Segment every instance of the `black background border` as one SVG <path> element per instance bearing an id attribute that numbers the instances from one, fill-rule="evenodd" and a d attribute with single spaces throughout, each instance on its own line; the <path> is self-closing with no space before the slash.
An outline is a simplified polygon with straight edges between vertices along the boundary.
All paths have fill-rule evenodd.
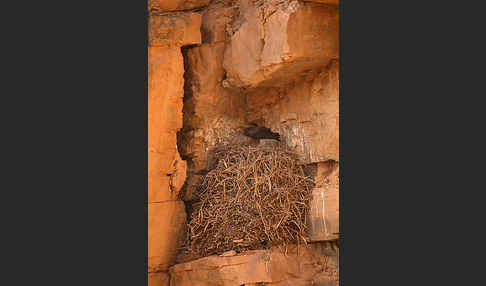
<path id="1" fill-rule="evenodd" d="M 52 285 L 147 285 L 147 3 L 143 1 L 100 1 L 28 3 L 23 0 L 1 10 L 15 17 L 4 22 L 2 37 L 4 52 L 1 113 L 3 121 L 3 213 L 4 279 L 10 280 L 8 285 L 23 285 L 25 280 Z M 459 3 L 434 2 L 358 1 L 341 0 L 340 115 L 340 155 L 341 285 L 410 285 L 432 283 L 467 285 L 477 282 L 472 274 L 481 273 L 481 264 L 471 264 L 469 255 L 479 253 L 482 235 L 471 233 L 481 228 L 481 200 L 470 197 L 482 189 L 482 169 L 464 168 L 472 161 L 481 161 L 484 142 L 477 137 L 466 139 L 483 132 L 482 105 L 472 101 L 483 96 L 481 72 L 471 74 L 471 66 L 483 67 L 484 44 L 480 43 L 484 23 L 480 23 L 482 9 Z"/>

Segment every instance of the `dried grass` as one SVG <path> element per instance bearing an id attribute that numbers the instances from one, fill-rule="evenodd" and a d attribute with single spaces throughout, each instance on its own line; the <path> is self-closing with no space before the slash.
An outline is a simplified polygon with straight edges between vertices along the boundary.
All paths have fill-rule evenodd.
<path id="1" fill-rule="evenodd" d="M 313 180 L 305 174 L 302 166 L 298 164 L 295 154 L 280 147 L 272 148 L 260 146 L 226 146 L 215 151 L 214 156 L 217 161 L 216 167 L 204 176 L 196 194 L 200 200 L 195 206 L 188 223 L 188 251 L 195 258 L 221 253 L 230 250 L 240 251 L 266 248 L 276 245 L 305 242 L 308 240 L 306 222 L 312 188 L 314 184 Z"/>

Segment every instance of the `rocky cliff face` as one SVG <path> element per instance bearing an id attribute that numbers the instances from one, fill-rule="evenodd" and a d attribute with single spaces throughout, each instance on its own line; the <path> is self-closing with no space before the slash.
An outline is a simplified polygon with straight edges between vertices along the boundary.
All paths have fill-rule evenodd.
<path id="1" fill-rule="evenodd" d="M 201 43 L 200 31 L 201 15 L 194 13 L 175 13 L 157 15 L 151 14 L 149 22 L 148 79 L 148 220 L 148 268 L 150 281 L 160 281 L 149 283 L 153 285 L 165 285 L 160 283 L 168 278 L 164 272 L 173 261 L 177 251 L 179 237 L 183 233 L 186 217 L 184 203 L 176 198 L 186 179 L 186 162 L 182 160 L 178 151 L 176 133 L 182 126 L 182 110 L 184 91 L 184 67 L 181 46 Z"/>
<path id="2" fill-rule="evenodd" d="M 242 129 L 252 123 L 270 128 L 279 133 L 282 142 L 301 153 L 301 162 L 317 167 L 316 180 L 323 188 L 326 177 L 338 171 L 329 162 L 339 161 L 338 58 L 338 0 L 291 1 L 287 0 L 149 0 L 149 60 L 148 112 L 149 128 L 148 140 L 149 220 L 149 285 L 188 285 L 196 285 L 191 275 L 181 277 L 177 267 L 168 272 L 170 266 L 176 263 L 176 257 L 185 229 L 186 207 L 192 203 L 194 187 L 210 165 L 210 149 L 220 143 L 250 142 L 254 140 L 243 135 Z M 269 276 L 260 281 L 244 281 L 239 278 L 225 280 L 217 273 L 220 282 L 199 285 L 258 285 L 250 283 L 281 283 L 276 285 L 310 285 L 275 280 Z M 201 262 L 189 266 L 197 272 L 210 266 Z M 291 278 L 309 281 L 306 275 L 292 273 Z M 269 265 L 275 274 L 282 267 Z M 244 269 L 235 268 L 235 273 L 244 273 Z M 310 273 L 320 273 L 317 266 Z"/>

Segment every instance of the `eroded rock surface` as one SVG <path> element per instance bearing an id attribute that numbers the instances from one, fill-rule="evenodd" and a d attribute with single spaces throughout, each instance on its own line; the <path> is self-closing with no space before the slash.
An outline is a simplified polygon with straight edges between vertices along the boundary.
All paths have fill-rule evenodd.
<path id="1" fill-rule="evenodd" d="M 278 249 L 249 251 L 233 256 L 212 256 L 203 258 L 190 262 L 172 266 L 169 271 L 171 277 L 170 286 L 185 286 L 193 285 L 204 286 L 217 285 L 221 286 L 262 285 L 294 286 L 321 285 L 338 286 L 338 260 L 336 250 L 327 244 L 317 243 L 300 247 L 297 253 L 297 246 L 288 246 L 286 254 L 285 247 Z"/>
<path id="2" fill-rule="evenodd" d="M 158 272 L 167 270 L 174 260 L 177 253 L 178 249 L 181 244 L 181 239 L 184 237 L 186 216 L 184 202 L 175 200 L 177 201 L 166 201 L 159 203 L 152 203 L 148 205 L 148 246 L 149 250 L 148 263 L 149 267 L 147 272 Z"/>
<path id="3" fill-rule="evenodd" d="M 302 154 L 301 159 L 305 164 L 321 162 L 329 160 L 339 161 L 339 66 L 337 61 L 332 61 L 329 65 L 322 67 L 320 71 L 309 74 L 298 82 L 291 85 L 278 88 L 269 88 L 247 93 L 247 119 L 251 121 L 260 122 L 274 131 L 279 132 L 282 141 Z"/>
<path id="4" fill-rule="evenodd" d="M 313 191 L 313 198 L 310 205 L 310 212 L 308 224 L 309 230 L 309 236 L 312 241 L 324 241 L 335 240 L 339 238 L 339 166 L 334 166 L 330 171 L 325 161 L 318 164 L 317 174 L 315 179 L 316 183 L 316 187 Z"/>
<path id="5" fill-rule="evenodd" d="M 295 77 L 304 71 L 326 65 L 333 59 L 338 58 L 338 12 L 336 7 L 306 2 L 265 0 L 263 1 L 255 1 L 251 4 L 241 5 L 240 14 L 235 20 L 230 29 L 231 39 L 225 50 L 224 67 L 227 73 L 227 84 L 241 87 L 281 86 L 287 82 L 291 82 Z"/>
<path id="6" fill-rule="evenodd" d="M 187 10 L 199 8 L 208 5 L 211 0 L 148 0 L 149 11 L 172 11 Z"/>
<path id="7" fill-rule="evenodd" d="M 181 46 L 201 43 L 201 35 L 200 31 L 201 23 L 201 14 L 189 12 L 184 13 L 180 12 L 173 13 L 160 15 L 153 15 L 149 17 L 149 46 L 172 46 L 180 48 Z"/>
<path id="8" fill-rule="evenodd" d="M 165 286 L 169 285 L 169 280 L 170 280 L 169 276 L 167 272 L 151 272 L 153 273 L 148 273 L 148 285 L 153 286 Z"/>
<path id="9" fill-rule="evenodd" d="M 177 149 L 176 133 L 182 126 L 183 72 L 183 59 L 180 50 L 176 48 L 154 47 L 149 47 L 149 69 L 148 122 L 148 146 L 149 150 L 148 165 L 148 202 L 160 202 L 168 200 L 176 200 L 178 192 L 182 186 L 186 176 L 186 162 L 181 159 Z"/>
<path id="10" fill-rule="evenodd" d="M 304 0 L 302 1 L 311 2 L 322 3 L 326 4 L 335 5 L 339 5 L 339 0 Z"/>
<path id="11" fill-rule="evenodd" d="M 168 285 L 167 268 L 173 264 L 175 256 L 184 236 L 186 215 L 184 203 L 178 199 L 178 195 L 185 181 L 187 166 L 186 161 L 182 160 L 177 148 L 177 133 L 182 127 L 182 110 L 184 91 L 184 67 L 181 46 L 201 43 L 200 35 L 201 15 L 194 13 L 171 13 L 164 15 L 151 15 L 149 22 L 148 75 L 148 261 L 149 285 Z"/>

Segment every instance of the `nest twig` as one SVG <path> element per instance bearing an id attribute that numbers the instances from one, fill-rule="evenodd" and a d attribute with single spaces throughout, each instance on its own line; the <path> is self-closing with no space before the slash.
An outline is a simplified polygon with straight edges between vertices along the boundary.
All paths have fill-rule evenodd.
<path id="1" fill-rule="evenodd" d="M 306 221 L 313 184 L 313 180 L 305 175 L 302 166 L 298 164 L 295 154 L 281 147 L 273 148 L 258 146 L 227 146 L 214 152 L 214 156 L 217 161 L 216 167 L 205 175 L 197 190 L 196 196 L 201 200 L 195 205 L 188 224 L 188 248 L 194 257 L 202 257 L 227 251 L 233 249 L 238 251 L 267 248 L 274 245 L 305 242 L 308 237 L 306 233 Z"/>

